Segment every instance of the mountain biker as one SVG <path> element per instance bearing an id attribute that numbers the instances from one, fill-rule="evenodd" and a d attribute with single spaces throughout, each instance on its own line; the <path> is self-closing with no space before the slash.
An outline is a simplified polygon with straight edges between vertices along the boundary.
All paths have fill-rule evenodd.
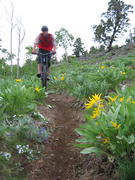
<path id="1" fill-rule="evenodd" d="M 36 53 L 36 49 L 38 46 L 38 52 L 42 54 L 47 54 L 51 52 L 57 53 L 56 52 L 56 47 L 55 40 L 52 34 L 48 33 L 48 27 L 46 26 L 42 26 L 41 28 L 41 32 L 36 38 L 34 42 L 34 44 L 32 52 L 35 53 Z M 42 58 L 39 54 L 37 58 L 38 66 L 38 72 L 37 77 L 41 78 L 39 77 L 41 77 L 42 69 L 42 65 L 41 63 L 42 59 L 40 58 Z M 48 69 L 48 75 L 50 72 L 50 62 L 51 56 L 49 56 L 47 57 L 49 61 L 48 64 L 49 68 Z"/>

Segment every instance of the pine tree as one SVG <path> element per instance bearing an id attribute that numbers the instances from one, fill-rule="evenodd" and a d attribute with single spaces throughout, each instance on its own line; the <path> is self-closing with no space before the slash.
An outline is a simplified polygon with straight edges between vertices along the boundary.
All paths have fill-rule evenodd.
<path id="1" fill-rule="evenodd" d="M 84 54 L 85 50 L 83 46 L 84 44 L 83 42 L 82 44 L 81 38 L 77 38 L 74 43 L 73 46 L 74 47 L 75 47 L 73 50 L 74 53 L 72 54 L 75 55 L 77 57 L 79 57 Z"/>
<path id="2" fill-rule="evenodd" d="M 116 41 L 116 40 L 120 34 L 122 35 L 123 33 L 127 31 L 127 27 L 130 25 L 128 15 L 131 11 L 132 13 L 133 6 L 126 4 L 121 0 L 112 0 L 108 3 L 108 7 L 107 12 L 102 14 L 102 18 L 99 25 L 94 25 L 93 28 L 94 29 L 95 41 L 99 42 L 99 43 L 104 45 L 107 47 L 108 51 L 110 51 L 112 47 L 113 42 Z"/>

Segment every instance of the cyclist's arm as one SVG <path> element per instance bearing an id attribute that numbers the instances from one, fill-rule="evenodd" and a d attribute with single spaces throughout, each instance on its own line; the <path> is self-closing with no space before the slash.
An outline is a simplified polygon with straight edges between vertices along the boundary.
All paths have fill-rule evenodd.
<path id="1" fill-rule="evenodd" d="M 53 47 L 53 51 L 56 52 L 56 44 L 54 43 Z"/>
<path id="2" fill-rule="evenodd" d="M 35 53 L 36 52 L 37 44 L 34 43 L 33 49 L 32 52 Z"/>
<path id="3" fill-rule="evenodd" d="M 33 50 L 31 51 L 35 53 L 36 51 L 37 46 L 38 48 L 39 36 L 41 35 L 38 35 L 35 40 L 34 43 Z"/>
<path id="4" fill-rule="evenodd" d="M 53 51 L 56 52 L 56 42 L 53 36 Z"/>

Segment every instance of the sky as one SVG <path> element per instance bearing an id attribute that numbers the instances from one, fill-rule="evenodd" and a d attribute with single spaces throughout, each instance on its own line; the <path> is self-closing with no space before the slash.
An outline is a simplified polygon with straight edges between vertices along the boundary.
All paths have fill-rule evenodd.
<path id="1" fill-rule="evenodd" d="M 59 29 L 63 27 L 76 38 L 80 37 L 86 48 L 89 52 L 90 47 L 98 45 L 93 41 L 94 36 L 92 28 L 92 25 L 99 24 L 101 18 L 101 14 L 107 11 L 108 4 L 109 0 L 93 0 L 95 1 L 89 0 L 12 0 L 15 7 L 15 18 L 21 18 L 22 24 L 24 25 L 26 32 L 25 38 L 22 45 L 22 52 L 24 52 L 24 48 L 29 45 L 33 45 L 34 40 L 39 33 L 42 26 L 47 25 L 49 29 L 49 32 L 55 36 L 55 32 L 59 30 Z M 5 12 L 5 10 L 10 13 L 11 6 L 10 5 L 9 0 L 0 0 L 0 38 L 2 38 L 2 47 L 9 49 L 10 45 L 10 26 L 7 20 L 7 15 Z M 15 52 L 17 48 L 17 34 L 14 29 L 13 40 L 13 48 Z M 132 24 L 132 28 L 135 27 L 135 13 L 133 13 L 129 16 L 130 18 L 130 23 Z M 125 3 L 133 5 L 135 7 L 135 0 L 123 0 Z M 120 38 L 118 42 L 122 44 L 124 38 Z M 58 56 L 60 52 L 58 48 Z"/>

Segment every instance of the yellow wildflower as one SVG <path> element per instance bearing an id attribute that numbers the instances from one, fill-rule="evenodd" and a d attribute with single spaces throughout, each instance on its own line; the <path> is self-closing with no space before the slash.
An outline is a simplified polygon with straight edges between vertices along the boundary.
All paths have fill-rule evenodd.
<path id="1" fill-rule="evenodd" d="M 63 76 L 59 79 L 61 80 L 65 80 L 65 77 Z"/>
<path id="2" fill-rule="evenodd" d="M 101 94 L 96 94 L 91 96 L 93 97 L 91 99 L 89 96 L 89 100 L 88 103 L 84 104 L 86 105 L 86 109 L 90 109 L 91 108 L 95 105 L 98 106 L 100 104 L 102 104 L 100 103 L 104 100 L 101 99 Z"/>
<path id="3" fill-rule="evenodd" d="M 101 68 L 99 69 L 105 69 L 107 67 L 103 65 L 99 67 Z"/>
<path id="4" fill-rule="evenodd" d="M 128 74 L 125 72 L 121 72 L 122 75 Z"/>
<path id="5" fill-rule="evenodd" d="M 109 97 L 109 99 L 113 102 L 115 102 L 117 100 L 118 96 L 114 96 L 116 97 L 111 98 L 113 97 Z"/>
<path id="6" fill-rule="evenodd" d="M 94 108 L 93 115 L 91 117 L 94 119 L 98 117 L 101 113 L 99 108 Z"/>
<path id="7" fill-rule="evenodd" d="M 104 138 L 103 141 L 104 144 L 110 143 L 110 138 L 106 137 L 108 138 Z"/>
<path id="8" fill-rule="evenodd" d="M 128 98 L 127 101 L 128 102 L 132 103 L 131 102 L 132 98 Z"/>
<path id="9" fill-rule="evenodd" d="M 16 82 L 22 82 L 22 79 L 16 79 Z"/>
<path id="10" fill-rule="evenodd" d="M 54 75 L 54 80 L 58 80 L 59 79 L 55 76 Z"/>
<path id="11" fill-rule="evenodd" d="M 100 111 L 104 111 L 104 105 L 102 104 L 98 104 L 98 109 L 99 107 Z"/>
<path id="12" fill-rule="evenodd" d="M 124 97 L 123 97 L 118 100 L 121 102 L 124 100 Z"/>
<path id="13" fill-rule="evenodd" d="M 121 125 L 115 122 L 111 121 L 112 126 L 117 129 L 119 129 Z"/>
<path id="14" fill-rule="evenodd" d="M 38 93 L 39 93 L 41 89 L 40 89 L 37 87 L 36 89 L 35 87 L 35 91 Z"/>
<path id="15" fill-rule="evenodd" d="M 128 98 L 127 101 L 128 103 L 132 103 L 135 104 L 135 102 L 132 98 Z"/>

